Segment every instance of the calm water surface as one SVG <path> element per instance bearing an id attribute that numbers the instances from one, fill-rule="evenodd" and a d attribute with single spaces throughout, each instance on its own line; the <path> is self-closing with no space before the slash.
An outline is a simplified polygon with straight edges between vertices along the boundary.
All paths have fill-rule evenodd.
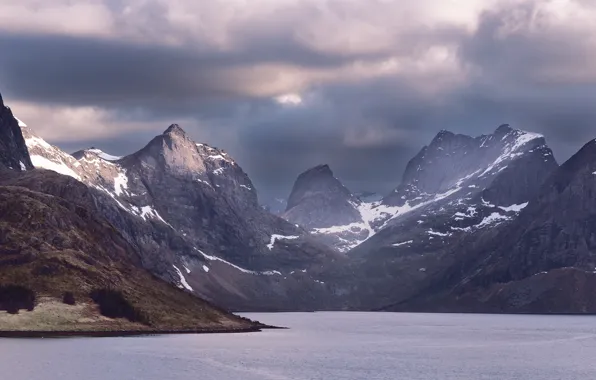
<path id="1" fill-rule="evenodd" d="M 452 380 L 512 380 L 596 379 L 596 317 L 541 316 L 448 315 L 365 313 L 291 313 L 287 314 L 248 314 L 251 318 L 272 324 L 288 326 L 292 330 L 278 330 L 249 334 L 160 336 L 128 338 L 12 339 L 0 339 L 0 378 L 14 380 L 125 380 L 132 379 L 155 380 L 208 380 L 212 379 L 251 380 L 370 380 L 379 379 L 402 380 Z"/>

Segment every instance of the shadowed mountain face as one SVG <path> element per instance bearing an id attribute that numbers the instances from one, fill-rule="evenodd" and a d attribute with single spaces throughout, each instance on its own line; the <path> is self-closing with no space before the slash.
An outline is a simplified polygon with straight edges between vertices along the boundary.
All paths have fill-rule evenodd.
<path id="1" fill-rule="evenodd" d="M 402 207 L 406 205 L 413 207 L 426 202 L 442 194 L 454 192 L 461 197 L 464 186 L 469 195 L 482 192 L 485 201 L 501 206 L 524 203 L 535 189 L 556 166 L 552 152 L 541 135 L 512 129 L 509 125 L 502 125 L 492 134 L 474 138 L 463 135 L 457 135 L 447 131 L 441 131 L 429 145 L 421 150 L 419 154 L 410 161 L 405 171 L 401 185 L 391 194 L 384 198 L 383 205 Z"/>
<path id="2" fill-rule="evenodd" d="M 596 192 L 596 142 L 590 141 L 574 156 L 555 171 L 543 185 L 538 193 L 517 219 L 507 226 L 484 236 L 475 248 L 463 246 L 457 252 L 453 252 L 455 265 L 441 281 L 436 282 L 431 289 L 409 300 L 404 304 L 391 307 L 395 309 L 405 308 L 430 309 L 437 305 L 446 310 L 534 312 L 540 311 L 570 313 L 596 312 L 596 299 L 592 287 L 596 278 L 596 202 L 594 196 Z M 441 285 L 441 292 L 435 289 Z"/>
<path id="3" fill-rule="evenodd" d="M 348 224 L 360 219 L 360 215 L 353 210 L 353 206 L 349 202 L 355 200 L 349 190 L 336 178 L 328 165 L 321 165 L 308 170 L 301 174 L 296 181 L 288 201 L 286 212 L 290 214 L 296 213 L 296 219 L 301 219 L 300 208 L 313 214 L 305 217 L 303 223 L 307 227 L 330 227 L 341 223 Z M 320 207 L 329 207 L 333 208 L 334 213 L 330 215 L 325 210 L 321 210 Z"/>
<path id="4" fill-rule="evenodd" d="M 320 238 L 324 242 L 333 246 L 340 251 L 346 251 L 368 237 L 370 233 L 370 229 L 361 212 L 362 201 L 355 196 L 335 177 L 328 165 L 321 165 L 310 169 L 300 175 L 296 181 L 289 198 L 286 211 L 281 217 L 304 228 Z"/>
<path id="5" fill-rule="evenodd" d="M 10 109 L 4 105 L 2 98 L 0 94 L 0 168 L 3 166 L 12 170 L 21 171 L 32 169 L 33 167 L 22 136 L 20 130 L 19 121 L 15 119 Z"/>
<path id="6" fill-rule="evenodd" d="M 162 134 L 157 136 L 138 152 L 125 157 L 115 157 L 93 148 L 69 155 L 44 141 L 29 128 L 22 127 L 34 166 L 62 173 L 84 183 L 93 195 L 76 201 L 91 204 L 115 226 L 142 255 L 143 265 L 157 275 L 191 292 L 236 310 L 279 310 L 312 308 L 316 299 L 327 293 L 327 288 L 312 277 L 324 265 L 341 257 L 309 236 L 305 231 L 288 222 L 265 211 L 258 203 L 257 194 L 251 181 L 237 163 L 223 150 L 192 141 L 179 125 L 172 125 Z"/>

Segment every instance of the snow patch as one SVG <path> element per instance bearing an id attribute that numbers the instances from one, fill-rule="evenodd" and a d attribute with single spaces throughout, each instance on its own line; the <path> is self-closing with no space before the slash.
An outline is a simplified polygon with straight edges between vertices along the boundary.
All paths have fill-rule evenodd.
<path id="1" fill-rule="evenodd" d="M 510 206 L 504 207 L 498 207 L 501 209 L 507 212 L 516 212 L 516 213 L 520 212 L 527 207 L 529 203 L 527 202 L 522 204 L 516 205 L 515 204 Z"/>
<path id="2" fill-rule="evenodd" d="M 20 167 L 20 168 L 22 171 L 26 171 L 27 169 L 25 164 L 21 161 L 19 161 Z"/>
<path id="3" fill-rule="evenodd" d="M 114 189 L 117 197 L 123 194 L 128 188 L 128 178 L 125 173 L 126 172 L 122 172 L 118 174 L 118 176 L 114 178 Z"/>
<path id="4" fill-rule="evenodd" d="M 226 161 L 226 159 L 223 155 L 219 154 L 217 155 L 213 155 L 206 157 L 213 160 L 222 160 Z"/>
<path id="5" fill-rule="evenodd" d="M 411 240 L 409 241 L 393 244 L 391 245 L 394 247 L 398 247 L 411 244 L 415 241 Z"/>
<path id="6" fill-rule="evenodd" d="M 431 229 L 432 230 L 427 231 L 427 234 L 431 235 L 431 236 L 446 237 L 453 235 L 450 233 L 443 233 L 435 231 Z"/>
<path id="7" fill-rule="evenodd" d="M 270 243 L 267 246 L 268 249 L 271 250 L 274 248 L 274 245 L 277 240 L 293 240 L 298 239 L 301 237 L 299 236 L 287 236 L 275 234 L 273 234 L 270 239 Z"/>
<path id="8" fill-rule="evenodd" d="M 172 228 L 175 228 L 172 226 L 162 218 L 160 214 L 151 206 L 145 206 L 140 208 L 140 215 L 139 215 L 142 219 L 147 220 L 148 217 L 152 217 L 157 219 Z"/>
<path id="9" fill-rule="evenodd" d="M 353 223 L 346 225 L 336 226 L 321 228 L 316 228 L 311 231 L 318 234 L 332 234 L 346 232 L 358 232 L 358 230 L 365 230 L 369 228 L 362 223 Z"/>
<path id="10" fill-rule="evenodd" d="M 451 230 L 455 231 L 470 232 L 472 231 L 472 227 L 467 227 L 463 228 L 457 227 L 451 227 Z"/>
<path id="11" fill-rule="evenodd" d="M 210 261 L 217 261 L 225 264 L 243 273 L 254 275 L 263 275 L 267 276 L 278 275 L 283 275 L 278 271 L 269 271 L 259 272 L 246 269 L 236 265 L 218 257 L 205 254 L 204 252 L 196 248 L 193 248 L 198 252 L 206 259 Z"/>
<path id="12" fill-rule="evenodd" d="M 99 149 L 93 148 L 92 149 L 88 149 L 88 151 L 107 161 L 116 161 L 122 158 L 121 156 L 114 156 L 106 153 Z"/>
<path id="13" fill-rule="evenodd" d="M 18 126 L 22 128 L 24 128 L 28 126 L 22 121 L 20 119 L 13 115 L 14 119 L 18 122 Z"/>
<path id="14" fill-rule="evenodd" d="M 193 248 L 198 252 L 206 259 L 210 261 L 218 261 L 230 266 L 240 271 L 241 272 L 249 274 L 258 274 L 257 272 L 245 269 L 245 268 L 240 267 L 225 260 L 215 256 L 211 256 L 206 254 L 202 251 L 196 248 Z"/>
<path id="15" fill-rule="evenodd" d="M 173 265 L 173 267 L 177 272 L 179 276 L 181 285 L 179 286 L 181 289 L 183 288 L 189 291 L 193 292 L 193 288 L 189 285 L 186 279 L 183 274 L 177 266 Z"/>
<path id="16" fill-rule="evenodd" d="M 266 276 L 272 276 L 277 275 L 281 276 L 282 274 L 281 272 L 277 271 L 266 271 L 259 273 Z"/>
<path id="17" fill-rule="evenodd" d="M 477 225 L 478 229 L 489 225 L 501 223 L 501 222 L 509 220 L 509 217 L 502 215 L 498 213 L 493 213 L 489 216 L 484 218 L 482 222 Z"/>
<path id="18" fill-rule="evenodd" d="M 209 272 L 209 268 L 205 265 L 202 266 L 202 267 L 205 272 L 208 273 Z"/>
<path id="19" fill-rule="evenodd" d="M 71 169 L 63 163 L 56 163 L 45 158 L 45 157 L 37 155 L 33 155 L 30 157 L 34 167 L 53 171 L 63 175 L 69 176 L 76 179 L 80 181 L 81 179 L 78 174 L 77 174 Z"/>

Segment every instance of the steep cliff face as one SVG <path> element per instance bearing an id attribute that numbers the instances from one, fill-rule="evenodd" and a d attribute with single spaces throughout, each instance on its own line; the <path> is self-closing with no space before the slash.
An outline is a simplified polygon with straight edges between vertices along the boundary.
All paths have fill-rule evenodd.
<path id="1" fill-rule="evenodd" d="M 18 171 L 22 171 L 29 170 L 33 168 L 30 158 L 20 131 L 20 126 L 22 123 L 15 118 L 11 110 L 4 103 L 0 94 L 0 167 L 4 166 L 6 168 Z"/>

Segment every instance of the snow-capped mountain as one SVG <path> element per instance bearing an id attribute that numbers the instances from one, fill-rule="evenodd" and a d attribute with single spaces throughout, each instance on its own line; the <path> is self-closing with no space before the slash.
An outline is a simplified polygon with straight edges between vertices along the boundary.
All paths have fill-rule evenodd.
<path id="1" fill-rule="evenodd" d="M 544 137 L 538 134 L 513 129 L 507 125 L 502 125 L 492 134 L 474 138 L 443 131 L 408 164 L 401 185 L 392 193 L 383 199 L 379 206 L 397 211 L 383 222 L 382 227 L 401 224 L 404 218 L 412 214 L 419 215 L 416 225 L 423 226 L 429 223 L 435 226 L 438 216 L 449 215 L 454 222 L 447 226 L 449 230 L 439 228 L 441 234 L 465 232 L 494 225 L 511 219 L 513 215 L 522 210 L 550 173 L 558 166 L 551 150 L 546 144 Z"/>
<path id="2" fill-rule="evenodd" d="M 441 257 L 442 253 L 461 244 L 474 245 L 478 235 L 514 221 L 520 213 L 537 194 L 541 185 L 558 166 L 542 135 L 516 130 L 505 125 L 500 127 L 491 135 L 474 138 L 443 131 L 408 164 L 402 184 L 377 206 L 393 212 L 378 221 L 378 230 L 375 234 L 350 252 L 350 256 L 359 261 L 360 269 L 370 273 L 379 273 L 372 284 L 367 278 L 360 287 L 363 292 L 360 296 L 371 308 L 397 302 L 417 291 L 430 279 L 440 275 L 449 261 Z M 376 297 L 371 297 L 371 293 L 376 293 Z"/>
<path id="3" fill-rule="evenodd" d="M 476 237 L 473 244 L 453 245 L 442 257 L 450 263 L 440 276 L 432 278 L 426 291 L 414 295 L 403 302 L 390 306 L 388 310 L 422 310 L 471 312 L 570 313 L 596 313 L 596 297 L 593 290 L 596 283 L 596 259 L 595 240 L 596 222 L 596 140 L 587 144 L 575 155 L 553 172 L 517 218 L 511 222 L 493 230 L 486 230 Z"/>
<path id="4" fill-rule="evenodd" d="M 492 134 L 475 138 L 442 130 L 429 145 L 408 163 L 401 185 L 380 201 L 365 202 L 344 187 L 327 166 L 316 167 L 300 175 L 294 187 L 284 218 L 303 227 L 337 249 L 344 252 L 354 248 L 371 238 L 380 231 L 394 224 L 399 224 L 403 230 L 404 217 L 415 214 L 419 216 L 412 225 L 422 228 L 428 224 L 434 225 L 439 215 L 449 215 L 455 222 L 446 229 L 441 226 L 427 228 L 427 235 L 433 240 L 492 226 L 511 219 L 524 207 L 536 188 L 557 165 L 542 135 L 512 129 L 509 125 L 502 125 Z M 402 248 L 409 240 L 392 242 Z M 431 212 L 412 212 L 434 207 L 438 209 Z"/>
<path id="5" fill-rule="evenodd" d="M 369 237 L 371 229 L 362 210 L 366 209 L 366 204 L 353 194 L 336 178 L 328 165 L 319 165 L 300 174 L 295 183 L 289 198 L 286 211 L 281 217 L 308 230 L 323 241 L 333 246 L 340 251 L 347 251 Z"/>
<path id="6" fill-rule="evenodd" d="M 401 208 L 388 206 L 381 203 L 376 194 L 353 194 L 336 178 L 328 165 L 319 165 L 304 172 L 298 176 L 290 195 L 286 212 L 282 214 L 283 218 L 308 230 L 312 235 L 341 252 L 346 252 L 356 247 L 375 234 L 382 225 L 383 221 L 394 215 Z M 377 201 L 366 201 L 371 198 Z"/>
<path id="7" fill-rule="evenodd" d="M 223 150 L 193 141 L 182 128 L 174 124 L 139 151 L 124 157 L 113 156 L 94 148 L 80 151 L 70 155 L 44 141 L 29 128 L 23 125 L 22 129 L 34 166 L 72 177 L 93 189 L 96 208 L 138 248 L 144 258 L 144 265 L 154 273 L 177 284 L 182 288 L 231 308 L 247 310 L 311 308 L 315 298 L 326 289 L 310 275 L 329 260 L 337 259 L 337 255 L 296 226 L 263 210 L 258 203 L 257 194 L 251 181 L 237 163 Z M 295 301 L 301 297 L 310 299 L 298 305 Z"/>

